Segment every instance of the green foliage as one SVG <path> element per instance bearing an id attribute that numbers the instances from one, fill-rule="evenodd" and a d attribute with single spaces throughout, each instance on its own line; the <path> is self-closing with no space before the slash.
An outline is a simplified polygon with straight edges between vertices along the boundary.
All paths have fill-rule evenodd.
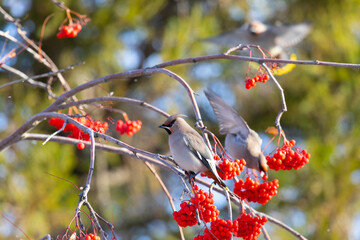
<path id="1" fill-rule="evenodd" d="M 360 117 L 360 79 L 358 70 L 343 68 L 297 65 L 293 71 L 277 78 L 285 91 L 288 108 L 282 119 L 282 125 L 288 138 L 293 138 L 311 153 L 310 163 L 300 170 L 288 172 L 270 172 L 270 179 L 278 178 L 280 183 L 279 194 L 265 206 L 260 209 L 281 219 L 310 239 L 335 239 L 351 237 L 353 219 L 360 210 L 359 182 L 354 181 L 354 175 L 360 168 L 360 151 L 357 146 L 360 141 L 359 121 Z M 65 13 L 49 1 L 32 1 L 30 9 L 21 19 L 21 23 L 36 26 L 29 34 L 32 39 L 39 41 L 43 21 L 49 14 L 55 13 L 47 24 L 43 40 L 43 48 L 60 69 L 84 60 L 85 64 L 63 74 L 72 87 L 99 77 L 128 70 L 125 63 L 130 62 L 129 58 L 120 58 L 121 51 L 138 52 L 139 61 L 133 63 L 134 68 L 141 68 L 151 56 L 158 55 L 162 61 L 218 53 L 221 49 L 201 40 L 240 26 L 245 20 L 253 17 L 251 13 L 255 6 L 239 1 L 221 1 L 210 4 L 206 1 L 146 1 L 142 0 L 110 1 L 66 1 L 71 9 L 92 18 L 75 39 L 56 39 L 57 30 L 65 17 Z M 39 238 L 48 233 L 62 235 L 73 216 L 79 193 L 71 184 L 47 174 L 47 172 L 70 181 L 79 186 L 84 185 L 89 163 L 88 148 L 79 152 L 75 146 L 53 143 L 42 144 L 28 141 L 19 143 L 0 153 L 0 212 L 14 217 L 15 223 L 33 238 Z M 168 202 L 154 177 L 138 159 L 119 156 L 109 153 L 98 153 L 90 197 L 99 213 L 114 223 L 117 233 L 124 239 L 135 239 L 145 235 L 155 239 L 178 239 L 178 230 L 172 217 Z M 284 1 L 284 9 L 267 8 L 269 12 L 256 12 L 270 23 L 280 20 L 287 24 L 311 20 L 314 30 L 296 50 L 299 59 L 360 63 L 359 11 L 359 1 L 310 0 Z M 182 77 L 201 95 L 203 89 L 221 82 L 237 96 L 235 107 L 254 130 L 263 133 L 267 127 L 273 125 L 275 117 L 281 106 L 279 92 L 270 81 L 249 91 L 244 90 L 244 79 L 248 63 L 225 61 L 217 61 L 221 68 L 219 77 L 202 78 L 192 72 L 199 64 L 182 65 L 169 68 Z M 126 96 L 150 102 L 170 113 L 183 112 L 191 115 L 192 109 L 184 89 L 178 83 L 164 75 L 159 75 L 105 84 L 78 95 L 79 99 L 95 96 L 104 96 L 111 92 L 116 96 Z M 0 111 L 5 113 L 9 120 L 9 125 L 0 134 L 1 139 L 13 132 L 31 116 L 41 111 L 53 101 L 48 99 L 45 91 L 21 83 L 1 90 Z M 113 135 L 130 144 L 148 151 L 164 154 L 169 153 L 164 133 L 155 128 L 164 120 L 148 110 L 128 104 L 114 104 L 110 106 L 126 111 L 131 119 L 141 119 L 144 124 L 142 130 L 132 138 L 116 135 L 112 123 L 109 130 Z M 48 71 L 24 52 L 19 56 L 27 60 L 17 62 L 14 66 L 32 76 Z M 98 119 L 121 119 L 122 115 L 91 106 L 86 110 Z M 180 185 L 177 177 L 159 170 L 176 199 L 180 194 L 174 186 Z M 272 224 L 271 235 L 278 239 L 290 239 L 290 234 Z M 218 132 L 217 122 L 211 122 L 210 116 L 204 113 L 205 121 L 214 133 Z M 31 131 L 50 133 L 55 130 L 44 123 Z M 139 39 L 124 42 L 124 33 L 134 31 Z M 1 83 L 18 78 L 1 72 L 0 79 Z M 236 8 L 244 14 L 240 19 L 232 18 L 230 12 Z M 60 95 L 63 91 L 56 79 L 53 85 L 55 93 Z M 186 229 L 185 233 L 189 239 L 197 233 L 197 229 Z M 294 212 L 301 212 L 305 222 L 296 221 Z M 9 236 L 0 231 L 0 238 L 14 238 L 14 230 Z M 123 170 L 120 178 L 112 178 L 118 169 Z M 154 228 L 165 229 L 163 234 L 155 233 Z M 202 105 L 203 112 L 210 106 Z M 0 21 L 1 29 L 7 24 Z"/>

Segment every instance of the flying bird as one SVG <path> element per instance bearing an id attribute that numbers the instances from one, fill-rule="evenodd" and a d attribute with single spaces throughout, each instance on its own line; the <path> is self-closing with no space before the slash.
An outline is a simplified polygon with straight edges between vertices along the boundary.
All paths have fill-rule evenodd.
<path id="1" fill-rule="evenodd" d="M 229 47 L 233 47 L 240 44 L 245 44 L 243 45 L 251 44 L 258 45 L 270 52 L 274 57 L 288 58 L 288 57 L 284 50 L 290 47 L 294 46 L 300 42 L 308 35 L 311 30 L 311 24 L 307 22 L 291 25 L 265 25 L 264 23 L 257 21 L 251 21 L 250 23 L 246 24 L 239 28 L 227 33 L 225 33 L 215 37 L 206 39 L 207 41 L 224 46 Z"/>
<path id="2" fill-rule="evenodd" d="M 165 129 L 169 136 L 168 140 L 170 151 L 175 162 L 190 175 L 190 179 L 196 176 L 200 172 L 210 177 L 218 184 L 228 190 L 229 190 L 218 174 L 216 170 L 222 171 L 216 164 L 213 155 L 205 143 L 201 135 L 190 126 L 183 118 L 186 115 L 176 114 L 168 117 L 166 121 L 158 127 Z"/>
<path id="3" fill-rule="evenodd" d="M 243 118 L 230 106 L 222 99 L 211 90 L 207 88 L 205 94 L 210 103 L 219 122 L 220 134 L 226 135 L 225 140 L 225 149 L 233 158 L 237 159 L 244 158 L 246 162 L 246 167 L 259 171 L 262 176 L 268 171 L 268 167 L 266 159 L 261 149 L 262 140 L 256 132 L 250 128 Z"/>

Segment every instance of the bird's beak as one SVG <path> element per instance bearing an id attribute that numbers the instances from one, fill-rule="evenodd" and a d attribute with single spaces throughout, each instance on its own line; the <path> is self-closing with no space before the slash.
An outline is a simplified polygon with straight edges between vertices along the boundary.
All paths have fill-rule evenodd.
<path id="1" fill-rule="evenodd" d="M 263 175 L 268 176 L 267 172 L 262 170 L 260 170 L 260 176 L 262 177 L 265 176 Z"/>

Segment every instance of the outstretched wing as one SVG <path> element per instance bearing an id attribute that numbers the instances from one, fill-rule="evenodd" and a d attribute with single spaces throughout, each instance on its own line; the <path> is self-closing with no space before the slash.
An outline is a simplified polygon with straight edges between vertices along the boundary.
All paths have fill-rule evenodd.
<path id="1" fill-rule="evenodd" d="M 276 36 L 275 39 L 275 43 L 283 48 L 287 48 L 295 45 L 302 41 L 310 32 L 311 30 L 311 24 L 306 22 L 305 23 L 295 24 L 296 25 L 282 26 L 272 26 L 269 30 L 272 34 Z"/>
<path id="2" fill-rule="evenodd" d="M 220 134 L 239 134 L 242 139 L 246 140 L 250 132 L 250 128 L 242 117 L 238 115 L 238 113 L 222 99 L 218 96 L 211 90 L 205 90 L 205 94 L 209 101 L 213 109 L 217 119 L 219 122 Z"/>

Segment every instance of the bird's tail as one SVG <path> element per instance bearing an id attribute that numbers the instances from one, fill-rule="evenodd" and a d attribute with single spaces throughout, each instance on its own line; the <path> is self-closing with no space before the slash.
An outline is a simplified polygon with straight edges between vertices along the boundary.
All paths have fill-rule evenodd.
<path id="1" fill-rule="evenodd" d="M 215 175 L 212 171 L 208 171 L 204 172 L 205 175 L 214 180 L 217 184 L 225 189 L 225 190 L 230 191 L 229 189 L 220 177 Z"/>

